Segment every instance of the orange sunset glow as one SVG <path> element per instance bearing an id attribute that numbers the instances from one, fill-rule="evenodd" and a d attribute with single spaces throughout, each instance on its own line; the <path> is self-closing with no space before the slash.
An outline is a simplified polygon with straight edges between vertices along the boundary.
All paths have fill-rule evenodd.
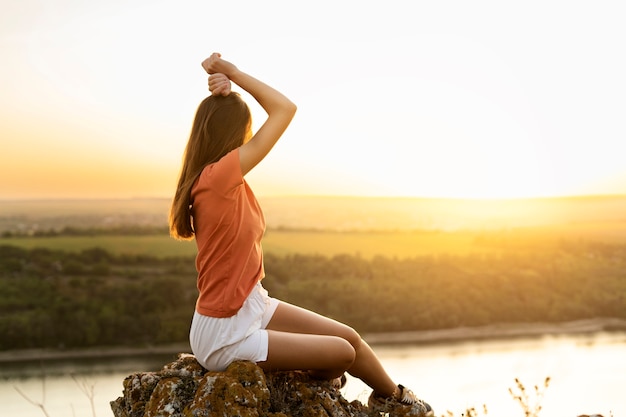
<path id="1" fill-rule="evenodd" d="M 318 195 L 507 198 L 610 194 L 626 194 L 626 170 L 621 143 L 625 137 L 626 58 L 622 55 L 626 30 L 621 18 L 626 7 L 617 2 L 574 4 L 562 0 L 514 5 L 497 2 L 412 4 L 408 2 L 320 2 L 294 5 L 290 2 L 121 1 L 91 2 L 26 0 L 18 2 L 4 1 L 0 23 L 0 46 L 2 50 L 0 110 L 0 199 L 171 197 L 195 108 L 208 91 L 200 62 L 213 51 L 285 93 L 300 107 L 294 121 L 269 157 L 248 178 L 258 195 Z M 259 106 L 250 101 L 257 128 L 264 116 Z"/>

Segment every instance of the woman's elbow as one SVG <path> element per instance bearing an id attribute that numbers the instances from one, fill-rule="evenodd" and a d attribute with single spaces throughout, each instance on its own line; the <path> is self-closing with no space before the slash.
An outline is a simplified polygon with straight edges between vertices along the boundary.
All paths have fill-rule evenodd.
<path id="1" fill-rule="evenodd" d="M 287 110 L 291 116 L 292 117 L 294 116 L 297 110 L 297 108 L 296 104 L 290 101 L 288 101 L 287 107 L 286 111 Z"/>

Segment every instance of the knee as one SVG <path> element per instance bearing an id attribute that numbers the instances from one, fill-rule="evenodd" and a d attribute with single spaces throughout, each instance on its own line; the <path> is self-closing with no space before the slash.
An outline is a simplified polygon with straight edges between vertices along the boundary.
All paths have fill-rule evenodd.
<path id="1" fill-rule="evenodd" d="M 355 351 L 358 350 L 362 342 L 362 339 L 360 335 L 357 331 L 352 328 L 348 326 L 346 326 L 343 333 L 342 334 L 342 338 L 346 340 L 352 346 Z"/>
<path id="2" fill-rule="evenodd" d="M 335 349 L 336 354 L 335 359 L 340 363 L 340 367 L 347 370 L 351 367 L 354 362 L 356 358 L 356 350 L 348 340 L 342 338 L 338 338 L 337 341 L 338 346 L 336 350 Z"/>

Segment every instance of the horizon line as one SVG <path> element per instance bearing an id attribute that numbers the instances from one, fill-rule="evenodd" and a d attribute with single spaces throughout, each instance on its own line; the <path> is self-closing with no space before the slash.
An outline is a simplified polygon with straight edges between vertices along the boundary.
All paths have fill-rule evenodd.
<path id="1" fill-rule="evenodd" d="M 277 194 L 268 195 L 258 194 L 257 198 L 261 199 L 276 198 L 343 198 L 366 199 L 393 200 L 444 200 L 467 201 L 511 201 L 534 200 L 577 199 L 585 198 L 586 199 L 592 198 L 596 199 L 609 198 L 626 198 L 626 193 L 604 193 L 602 194 L 580 194 L 545 196 L 513 197 L 466 197 L 432 196 L 372 195 L 314 194 Z M 171 200 L 173 197 L 157 196 L 150 196 L 114 197 L 30 197 L 0 198 L 0 203 L 35 202 L 72 202 L 124 201 L 157 200 Z"/>

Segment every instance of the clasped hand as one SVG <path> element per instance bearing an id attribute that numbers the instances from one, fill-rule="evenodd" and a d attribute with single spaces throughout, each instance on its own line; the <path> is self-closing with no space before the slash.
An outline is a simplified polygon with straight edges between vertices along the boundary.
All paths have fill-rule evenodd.
<path id="1" fill-rule="evenodd" d="M 231 90 L 231 81 L 227 75 L 228 71 L 232 71 L 236 69 L 234 65 L 227 61 L 221 59 L 221 54 L 217 53 L 213 53 L 210 57 L 206 59 L 202 62 L 202 66 L 209 75 L 208 82 L 208 87 L 211 94 L 226 96 L 230 94 Z"/>

